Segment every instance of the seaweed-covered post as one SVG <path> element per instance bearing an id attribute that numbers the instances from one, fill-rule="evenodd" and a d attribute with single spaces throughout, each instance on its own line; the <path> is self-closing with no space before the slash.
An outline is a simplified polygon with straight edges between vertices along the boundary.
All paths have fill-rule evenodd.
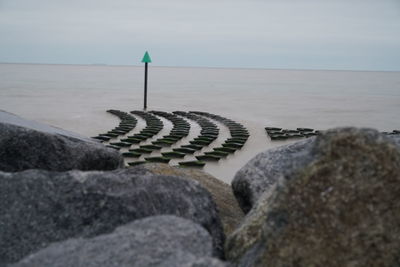
<path id="1" fill-rule="evenodd" d="M 145 63 L 145 71 L 144 88 L 144 110 L 148 109 L 147 108 L 147 88 L 148 70 L 148 63 L 151 63 L 151 59 L 149 53 L 146 51 L 144 56 L 142 60 L 143 63 Z"/>

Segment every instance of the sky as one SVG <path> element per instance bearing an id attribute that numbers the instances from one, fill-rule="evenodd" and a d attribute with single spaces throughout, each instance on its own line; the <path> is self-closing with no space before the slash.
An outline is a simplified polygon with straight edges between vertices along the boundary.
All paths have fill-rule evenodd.
<path id="1" fill-rule="evenodd" d="M 20 0 L 0 0 L 0 62 L 17 63 L 84 64 L 139 65 L 145 51 L 149 51 L 155 66 L 183 66 L 249 68 L 298 69 L 379 70 L 400 71 L 400 0 L 196 0 Z"/>

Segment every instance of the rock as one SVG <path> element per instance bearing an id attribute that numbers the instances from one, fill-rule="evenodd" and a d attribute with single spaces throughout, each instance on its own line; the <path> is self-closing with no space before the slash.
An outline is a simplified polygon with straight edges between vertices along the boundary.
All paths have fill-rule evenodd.
<path id="1" fill-rule="evenodd" d="M 269 190 L 263 193 L 258 200 L 256 204 L 245 217 L 238 228 L 231 234 L 226 236 L 228 237 L 225 246 L 225 252 L 226 258 L 233 262 L 237 262 L 253 247 L 261 240 L 262 234 L 262 227 L 267 218 L 268 206 L 269 202 L 271 198 L 271 194 L 274 194 L 278 183 L 276 183 L 270 187 Z"/>
<path id="2" fill-rule="evenodd" d="M 43 169 L 55 171 L 65 171 L 74 169 L 85 170 L 112 170 L 123 166 L 123 160 L 119 152 L 106 147 L 99 143 L 82 138 L 78 138 L 74 135 L 67 135 L 67 133 L 60 134 L 59 131 L 49 132 L 49 126 L 43 126 L 43 131 L 39 131 L 41 124 L 32 122 L 30 123 L 37 127 L 28 128 L 19 126 L 12 124 L 0 122 L 0 157 L 0 170 L 8 172 L 15 172 L 30 169 Z"/>
<path id="3" fill-rule="evenodd" d="M 308 138 L 308 139 L 298 142 L 266 151 L 259 154 L 251 160 L 237 172 L 232 182 L 232 186 L 234 194 L 238 201 L 240 206 L 245 213 L 249 212 L 263 192 L 269 190 L 276 182 L 279 178 L 292 171 L 308 164 L 313 158 L 310 149 L 314 142 L 315 138 Z"/>
<path id="4" fill-rule="evenodd" d="M 90 237 L 113 231 L 115 227 L 137 219 L 155 215 L 162 215 L 167 214 L 179 216 L 193 221 L 201 225 L 211 234 L 213 240 L 214 256 L 223 257 L 223 248 L 224 236 L 221 223 L 215 205 L 210 194 L 195 181 L 190 181 L 173 176 L 155 175 L 131 169 L 120 169 L 115 171 L 101 172 L 97 171 L 87 172 L 76 171 L 62 172 L 52 172 L 41 170 L 31 170 L 13 173 L 0 172 L 0 264 L 18 261 L 26 255 L 45 247 L 51 242 L 59 241 L 74 237 Z"/>
<path id="5" fill-rule="evenodd" d="M 311 149 L 315 141 L 315 137 L 312 137 L 305 140 L 276 148 L 260 153 L 239 170 L 232 181 L 232 187 L 234 191 L 234 194 L 238 201 L 240 206 L 245 213 L 249 212 L 260 196 L 273 185 L 280 178 L 308 164 L 317 157 Z M 400 135 L 389 135 L 387 137 L 393 140 L 400 147 Z"/>
<path id="6" fill-rule="evenodd" d="M 314 159 L 307 164 L 282 176 L 262 194 L 239 228 L 228 238 L 226 246 L 227 258 L 242 266 L 397 266 L 400 262 L 398 255 L 400 248 L 400 215 L 399 211 L 400 195 L 400 151 L 393 141 L 374 130 L 367 129 L 344 128 L 331 130 L 315 139 L 310 152 Z"/>
<path id="7" fill-rule="evenodd" d="M 174 167 L 168 165 L 168 164 L 150 163 L 133 167 L 139 170 L 148 171 L 154 174 L 178 176 L 186 179 L 198 181 L 200 184 L 210 192 L 217 206 L 219 215 L 226 235 L 230 235 L 242 220 L 244 216 L 233 194 L 231 186 L 203 171 L 195 169 Z"/>
<path id="8" fill-rule="evenodd" d="M 17 267 L 27 266 L 32 267 L 50 266 L 57 267 L 87 267 L 118 266 L 122 267 L 163 266 L 212 266 L 218 267 L 227 266 L 222 262 L 212 257 L 212 240 L 209 234 L 203 227 L 188 220 L 174 216 L 155 216 L 141 219 L 117 228 L 114 232 L 92 238 L 78 238 L 52 244 L 46 248 L 25 258 L 12 266 Z"/>

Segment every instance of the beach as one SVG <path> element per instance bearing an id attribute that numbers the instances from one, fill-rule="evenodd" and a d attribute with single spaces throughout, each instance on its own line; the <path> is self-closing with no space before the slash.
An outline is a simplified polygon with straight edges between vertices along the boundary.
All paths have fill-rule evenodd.
<path id="1" fill-rule="evenodd" d="M 150 65 L 149 74 L 148 110 L 158 110 L 170 112 L 178 110 L 187 111 L 194 110 L 210 112 L 236 121 L 244 125 L 250 132 L 250 138 L 244 147 L 233 155 L 218 163 L 208 163 L 203 170 L 224 181 L 229 183 L 237 171 L 249 160 L 264 150 L 284 144 L 289 141 L 271 141 L 265 133 L 264 127 L 271 126 L 286 128 L 309 127 L 320 130 L 343 126 L 372 127 L 384 132 L 400 128 L 398 117 L 400 109 L 400 72 L 324 71 L 300 70 L 232 69 L 158 67 Z M 0 108 L 23 117 L 52 125 L 90 137 L 110 130 L 119 124 L 118 118 L 107 113 L 107 109 L 118 109 L 126 112 L 143 109 L 143 67 L 129 66 L 65 65 L 0 64 Z M 144 121 L 139 121 L 138 128 L 143 127 Z M 166 121 L 166 130 L 171 126 Z M 192 134 L 196 134 L 196 127 Z"/>

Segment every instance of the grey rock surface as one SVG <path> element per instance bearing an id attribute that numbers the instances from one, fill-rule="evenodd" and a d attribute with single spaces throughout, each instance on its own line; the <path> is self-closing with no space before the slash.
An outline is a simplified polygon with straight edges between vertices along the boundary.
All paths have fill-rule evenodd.
<path id="1" fill-rule="evenodd" d="M 73 136 L 62 135 L 58 133 L 50 133 L 47 131 L 39 131 L 35 129 L 23 127 L 12 124 L 4 123 L 0 122 L 0 171 L 15 172 L 30 169 L 42 169 L 56 171 L 64 171 L 76 169 L 83 170 L 112 170 L 123 166 L 123 160 L 119 152 L 106 147 L 99 143 L 77 138 Z"/>
<path id="2" fill-rule="evenodd" d="M 273 186 L 280 177 L 310 163 L 313 159 L 311 148 L 314 142 L 315 138 L 308 138 L 308 139 L 266 151 L 259 154 L 251 160 L 237 172 L 232 182 L 232 186 L 234 194 L 238 201 L 240 206 L 245 213 L 249 212 L 250 210 L 262 194 Z"/>
<path id="3" fill-rule="evenodd" d="M 101 172 L 97 171 L 87 172 L 76 171 L 62 172 L 53 172 L 41 170 L 31 170 L 13 173 L 0 172 L 0 265 L 5 263 L 14 262 L 29 254 L 47 246 L 49 243 L 73 237 L 90 237 L 113 231 L 115 227 L 137 219 L 155 215 L 163 215 L 167 214 L 179 216 L 193 221 L 203 226 L 212 235 L 214 256 L 223 257 L 223 248 L 224 236 L 221 223 L 212 196 L 198 182 L 185 180 L 174 176 L 156 175 L 130 169 L 120 169 L 115 171 Z"/>
<path id="4" fill-rule="evenodd" d="M 44 266 L 61 267 L 103 267 L 115 266 L 126 267 L 159 266 L 216 267 L 226 266 L 224 263 L 212 257 L 212 239 L 206 230 L 199 225 L 185 219 L 170 215 L 168 216 L 155 216 L 141 219 L 117 228 L 114 232 L 92 238 L 78 238 L 52 244 L 48 247 L 34 254 L 28 256 L 18 263 L 11 266 L 18 267 L 40 267 Z"/>
<path id="5" fill-rule="evenodd" d="M 248 259 L 252 256 L 249 252 L 254 247 L 259 243 L 262 237 L 262 228 L 264 223 L 267 219 L 268 215 L 268 206 L 271 199 L 271 195 L 276 194 L 276 189 L 280 182 L 278 182 L 273 185 L 265 192 L 260 196 L 257 202 L 251 210 L 247 214 L 241 224 L 236 228 L 234 232 L 227 236 L 227 240 L 225 244 L 225 250 L 226 256 L 230 261 L 237 262 L 241 260 L 243 262 L 251 262 L 251 259 L 247 260 L 243 260 L 242 257 L 247 254 Z"/>
<path id="6" fill-rule="evenodd" d="M 372 129 L 343 128 L 330 130 L 315 139 L 309 153 L 314 158 L 309 163 L 278 178 L 275 183 L 262 193 L 258 200 L 241 225 L 227 240 L 226 249 L 227 258 L 240 266 L 373 266 L 398 266 L 400 262 L 398 255 L 400 248 L 400 215 L 399 211 L 400 195 L 400 149 L 392 139 Z"/>
<path id="7" fill-rule="evenodd" d="M 201 170 L 195 169 L 174 167 L 167 164 L 153 163 L 147 163 L 132 167 L 139 171 L 148 172 L 161 175 L 169 175 L 181 177 L 186 179 L 198 181 L 202 186 L 210 192 L 217 206 L 219 215 L 222 222 L 225 234 L 228 235 L 236 228 L 243 219 L 244 215 L 237 202 L 234 196 L 230 185 L 225 183 L 213 176 Z"/>
<path id="8" fill-rule="evenodd" d="M 249 212 L 260 196 L 279 180 L 279 179 L 308 164 L 318 157 L 317 152 L 311 149 L 315 143 L 315 138 L 308 138 L 308 139 L 287 145 L 268 150 L 259 154 L 251 160 L 237 172 L 232 182 L 232 186 L 235 195 L 241 207 L 245 213 Z M 388 135 L 386 137 L 394 141 L 400 149 L 400 134 L 396 135 Z"/>

